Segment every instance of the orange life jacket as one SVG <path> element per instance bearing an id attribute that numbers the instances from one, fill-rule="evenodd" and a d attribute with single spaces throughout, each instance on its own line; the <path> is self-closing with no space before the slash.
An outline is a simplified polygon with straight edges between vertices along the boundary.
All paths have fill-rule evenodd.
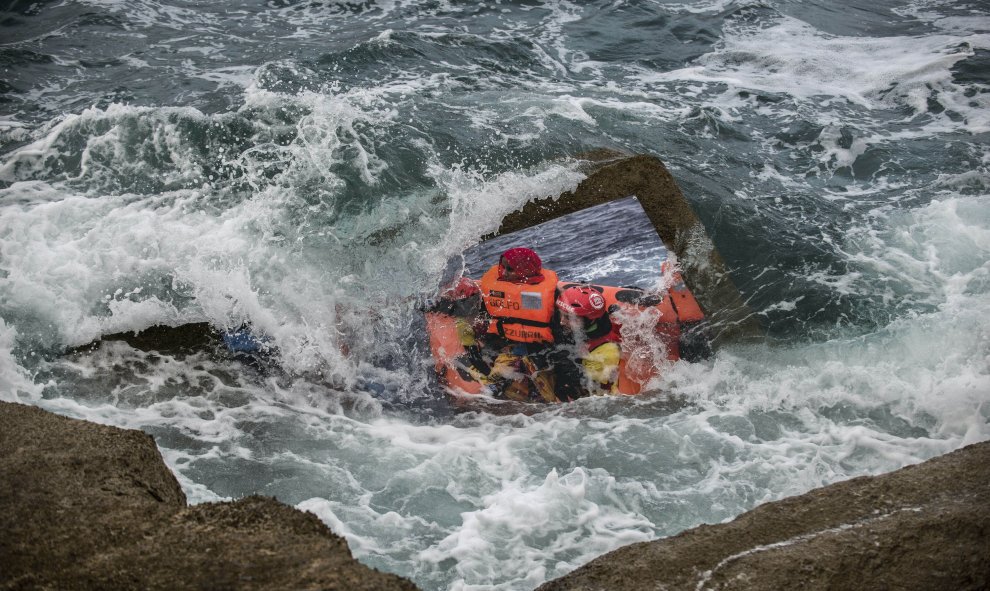
<path id="1" fill-rule="evenodd" d="M 520 284 L 498 279 L 499 268 L 495 265 L 484 274 L 480 281 L 480 286 L 484 302 L 489 315 L 493 318 L 488 330 L 489 334 L 497 334 L 512 341 L 528 343 L 553 342 L 553 337 L 550 326 L 555 309 L 555 292 L 558 280 L 555 272 L 543 269 L 544 280 L 536 284 Z"/>

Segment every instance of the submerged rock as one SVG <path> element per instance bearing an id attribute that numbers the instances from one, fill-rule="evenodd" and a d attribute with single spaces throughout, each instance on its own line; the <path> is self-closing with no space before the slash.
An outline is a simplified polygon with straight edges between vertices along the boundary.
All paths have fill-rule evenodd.
<path id="1" fill-rule="evenodd" d="M 0 537 L 0 589 L 286 589 L 409 590 L 417 588 L 408 580 L 363 566 L 352 557 L 345 540 L 335 534 L 315 516 L 295 509 L 270 498 L 253 496 L 232 502 L 189 506 L 177 480 L 164 463 L 152 437 L 140 431 L 126 430 L 58 416 L 34 407 L 0 402 Z"/>
<path id="2" fill-rule="evenodd" d="M 626 546 L 600 557 L 571 573 L 541 586 L 538 591 L 569 591 L 663 589 L 668 590 L 863 589 L 974 590 L 990 588 L 990 442 L 985 442 L 881 476 L 861 477 L 824 487 L 799 496 L 762 505 L 725 524 L 701 526 L 669 538 Z"/>

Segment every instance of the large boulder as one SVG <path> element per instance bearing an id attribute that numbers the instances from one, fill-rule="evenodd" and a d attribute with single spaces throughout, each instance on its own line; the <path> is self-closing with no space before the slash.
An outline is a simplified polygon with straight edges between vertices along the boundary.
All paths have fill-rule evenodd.
<path id="1" fill-rule="evenodd" d="M 669 538 L 626 546 L 600 557 L 568 575 L 542 585 L 538 591 L 568 591 L 661 589 L 666 590 L 866 589 L 971 591 L 990 589 L 990 442 L 985 442 L 881 476 L 857 478 L 811 491 L 803 495 L 762 505 L 728 523 L 701 526 Z"/>
<path id="2" fill-rule="evenodd" d="M 292 589 L 409 590 L 417 588 L 410 581 L 363 566 L 352 557 L 346 543 L 316 517 L 266 497 L 249 497 L 232 502 L 189 506 L 177 481 L 165 464 L 151 436 L 139 431 L 121 429 L 55 415 L 34 407 L 0 401 L 0 537 L 0 589 Z"/>

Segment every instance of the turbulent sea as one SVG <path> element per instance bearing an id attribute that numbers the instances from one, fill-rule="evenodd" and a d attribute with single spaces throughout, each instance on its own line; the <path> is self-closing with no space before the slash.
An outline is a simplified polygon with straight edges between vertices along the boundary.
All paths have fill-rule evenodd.
<path id="1" fill-rule="evenodd" d="M 532 589 L 614 548 L 733 518 L 754 506 L 860 475 L 882 473 L 990 438 L 990 14 L 985 0 L 697 1 L 378 1 L 7 0 L 0 26 L 0 398 L 152 434 L 192 503 L 267 494 L 315 514 L 341 535 L 362 563 L 410 578 L 424 589 Z M 577 155 L 597 147 L 658 156 L 668 165 L 766 332 L 762 339 L 725 344 L 706 362 L 668 364 L 649 396 L 599 398 L 522 413 L 489 413 L 453 404 L 433 379 L 418 306 L 433 296 L 447 261 L 499 227 L 502 217 L 533 199 L 572 189 L 585 177 Z M 218 349 L 145 351 L 103 335 L 196 323 L 232 328 L 248 323 L 278 344 L 279 369 L 247 363 Z"/>

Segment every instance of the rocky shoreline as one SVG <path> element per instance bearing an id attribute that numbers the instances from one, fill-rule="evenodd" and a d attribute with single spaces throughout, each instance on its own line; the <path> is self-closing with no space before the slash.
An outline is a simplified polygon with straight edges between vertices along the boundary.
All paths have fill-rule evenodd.
<path id="1" fill-rule="evenodd" d="M 231 502 L 189 506 L 177 480 L 165 464 L 152 437 L 140 431 L 126 430 L 59 416 L 31 406 L 0 402 L 0 539 L 0 589 L 282 589 L 413 590 L 417 587 L 406 579 L 367 568 L 352 557 L 345 540 L 335 534 L 316 517 L 269 498 L 253 496 Z"/>
<path id="2" fill-rule="evenodd" d="M 990 442 L 983 442 L 884 475 L 859 477 L 776 502 L 764 504 L 727 523 L 700 526 L 668 538 L 619 548 L 556 580 L 541 586 L 538 591 L 626 590 L 652 588 L 671 590 L 863 589 L 972 591 L 990 589 Z"/>
<path id="3" fill-rule="evenodd" d="M 417 589 L 409 580 L 366 567 L 353 559 L 345 542 L 316 517 L 265 497 L 190 506 L 150 435 L 59 416 L 31 406 L 0 401 L 0 538 L 0 589 Z M 541 591 L 647 589 L 985 589 L 990 587 L 990 441 L 884 475 L 852 479 L 754 509 L 725 524 L 704 525 L 666 539 L 630 545 L 606 554 L 568 575 L 540 586 Z"/>

